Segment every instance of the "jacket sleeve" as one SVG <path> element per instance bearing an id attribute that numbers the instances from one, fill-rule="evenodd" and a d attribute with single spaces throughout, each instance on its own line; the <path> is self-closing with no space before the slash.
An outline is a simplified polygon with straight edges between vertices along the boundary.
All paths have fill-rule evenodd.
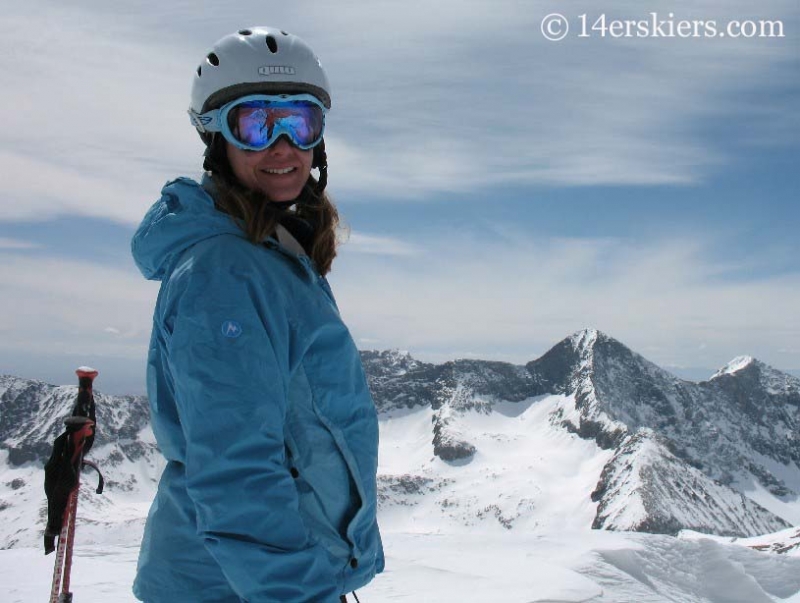
<path id="1" fill-rule="evenodd" d="M 213 270 L 201 269 L 207 263 L 196 257 L 196 266 L 177 278 L 164 327 L 171 332 L 168 353 L 180 421 L 186 441 L 186 476 L 188 493 L 195 506 L 198 532 L 237 595 L 250 603 L 326 603 L 339 601 L 337 573 L 326 551 L 307 530 L 299 514 L 297 492 L 285 461 L 283 430 L 287 405 L 289 342 L 292 336 L 285 305 L 268 283 L 260 282 L 246 262 L 240 264 L 228 258 Z"/>

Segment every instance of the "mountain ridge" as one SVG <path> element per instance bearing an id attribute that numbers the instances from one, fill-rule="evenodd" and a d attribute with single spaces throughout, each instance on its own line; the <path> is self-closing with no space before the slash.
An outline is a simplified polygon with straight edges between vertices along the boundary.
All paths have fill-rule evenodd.
<path id="1" fill-rule="evenodd" d="M 399 350 L 362 351 L 362 360 L 385 435 L 400 417 L 427 416 L 424 422 L 415 421 L 415 440 L 401 432 L 394 447 L 401 456 L 391 471 L 383 469 L 381 494 L 383 507 L 410 509 L 467 525 L 475 521 L 494 521 L 506 529 L 542 523 L 535 510 L 545 502 L 549 480 L 563 480 L 560 468 L 526 464 L 519 471 L 534 471 L 523 487 L 508 464 L 531 436 L 519 431 L 517 423 L 535 411 L 536 446 L 551 440 L 574 450 L 589 473 L 579 481 L 586 490 L 572 494 L 589 528 L 677 533 L 683 528 L 743 538 L 800 524 L 800 447 L 796 436 L 800 417 L 800 380 L 753 359 L 734 359 L 705 382 L 681 380 L 601 331 L 586 328 L 561 340 L 539 358 L 525 364 L 463 359 L 437 364 L 422 362 Z M 42 523 L 42 497 L 37 476 L 78 388 L 0 375 L 0 471 L 0 514 L 16 529 L 0 535 L 0 546 L 11 546 L 27 537 L 19 522 Z M 92 454 L 103 466 L 109 482 L 109 498 L 83 495 L 89 508 L 101 515 L 113 508 L 135 526 L 142 523 L 162 465 L 150 427 L 147 400 L 142 396 L 106 396 L 97 390 L 99 432 Z M 497 476 L 497 491 L 476 493 L 465 486 L 475 471 Z M 638 505 L 644 512 L 638 516 L 613 511 Z M 416 466 L 407 462 L 405 450 L 415 449 Z M 382 434 L 382 457 L 396 454 L 385 447 Z"/>
<path id="2" fill-rule="evenodd" d="M 650 430 L 663 436 L 663 454 L 675 458 L 665 465 L 682 462 L 687 473 L 697 469 L 704 478 L 696 477 L 702 500 L 712 500 L 718 491 L 717 482 L 729 490 L 729 508 L 744 509 L 745 516 L 768 515 L 771 528 L 787 527 L 788 523 L 763 507 L 764 497 L 757 501 L 743 500 L 735 487 L 751 478 L 773 496 L 797 501 L 800 483 L 800 446 L 794 435 L 800 422 L 800 405 L 794 402 L 800 394 L 800 380 L 752 359 L 737 369 L 704 382 L 692 382 L 678 377 L 652 363 L 617 340 L 595 329 L 584 329 L 561 340 L 539 358 L 522 366 L 505 363 L 464 360 L 452 361 L 439 365 L 419 364 L 400 375 L 371 382 L 382 412 L 421 403 L 433 408 L 434 454 L 447 462 L 468 463 L 478 450 L 458 423 L 458 417 L 465 412 L 488 412 L 497 400 L 512 402 L 549 394 L 574 396 L 574 405 L 561 406 L 551 419 L 581 438 L 595 441 L 601 449 L 613 451 L 642 431 Z M 659 521 L 605 524 L 600 513 L 594 526 L 636 530 L 647 525 L 659 525 L 673 533 L 682 525 L 664 518 Z M 718 525 L 721 532 L 730 533 L 738 512 L 733 512 Z M 788 481 L 770 467 L 779 462 L 795 471 Z M 415 391 L 414 403 L 403 405 L 394 393 Z M 613 490 L 598 485 L 597 491 L 613 494 Z M 493 382 L 503 381 L 503 389 L 492 389 Z M 641 484 L 641 489 L 655 488 L 654 479 L 651 484 Z M 763 517 L 752 524 L 764 528 Z M 675 495 L 676 509 L 682 506 Z M 715 503 L 717 510 L 726 507 Z M 755 376 L 748 371 L 759 370 Z"/>

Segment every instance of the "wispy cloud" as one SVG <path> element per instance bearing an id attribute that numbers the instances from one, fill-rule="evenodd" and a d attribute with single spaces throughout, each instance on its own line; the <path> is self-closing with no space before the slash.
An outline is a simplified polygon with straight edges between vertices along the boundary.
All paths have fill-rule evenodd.
<path id="1" fill-rule="evenodd" d="M 753 93 L 763 100 L 765 89 L 780 89 L 796 67 L 791 40 L 569 39 L 560 44 L 545 41 L 538 33 L 539 20 L 551 10 L 568 11 L 575 28 L 578 13 L 600 16 L 604 9 L 593 3 L 501 3 L 471 3 L 469 12 L 454 2 L 437 3 L 437 10 L 458 17 L 437 20 L 418 2 L 395 10 L 381 3 L 394 25 L 391 31 L 370 29 L 361 47 L 345 49 L 332 43 L 333 70 L 340 64 L 344 95 L 339 110 L 345 128 L 337 129 L 334 149 L 341 152 L 344 188 L 358 192 L 373 191 L 377 182 L 386 195 L 426 199 L 431 193 L 461 191 L 508 183 L 571 185 L 618 184 L 687 184 L 700 182 L 735 159 L 739 147 L 752 143 L 751 133 L 780 124 L 791 100 L 770 94 L 764 104 L 743 100 Z M 716 2 L 693 3 L 690 17 L 741 18 L 752 16 L 751 5 L 741 2 L 727 3 L 722 11 Z M 640 3 L 624 2 L 606 8 L 610 18 L 648 17 L 649 11 L 678 12 L 675 7 L 661 2 L 643 9 Z M 770 4 L 777 18 L 796 19 L 798 8 L 785 1 Z M 796 139 L 797 124 L 791 121 L 787 131 L 777 132 L 773 144 Z M 356 5 L 351 4 L 333 22 L 358 21 Z M 365 50 L 358 69 L 353 70 L 356 50 Z M 323 29 L 314 31 L 326 41 Z"/>
<path id="2" fill-rule="evenodd" d="M 184 123 L 190 77 L 184 61 L 168 36 L 151 45 L 146 30 L 134 35 L 138 15 L 132 13 L 130 22 L 98 9 L 93 3 L 69 5 L 46 1 L 28 5 L 17 5 L 5 13 L 0 32 L 14 56 L 4 74 L 5 104 L 14 110 L 4 116 L 0 158 L 5 168 L 0 190 L 5 201 L 0 208 L 0 220 L 47 220 L 59 215 L 86 215 L 130 223 L 137 222 L 166 179 L 199 169 L 200 157 L 196 134 Z"/>
<path id="3" fill-rule="evenodd" d="M 740 266 L 714 258 L 708 242 L 690 239 L 652 241 L 638 244 L 612 239 L 554 239 L 525 243 L 497 239 L 479 240 L 454 235 L 444 236 L 413 261 L 376 262 L 366 256 L 344 255 L 333 277 L 343 314 L 358 337 L 379 340 L 386 347 L 400 347 L 441 357 L 466 349 L 478 354 L 522 362 L 535 357 L 565 335 L 588 326 L 599 328 L 638 349 L 654 348 L 653 360 L 675 365 L 711 367 L 727 363 L 732 352 L 753 354 L 782 367 L 800 366 L 800 357 L 776 350 L 789 350 L 800 334 L 796 310 L 800 301 L 800 275 L 796 273 L 764 278 L 743 275 Z M 720 278 L 734 273 L 738 278 Z"/>
<path id="4" fill-rule="evenodd" d="M 65 354 L 86 353 L 142 360 L 146 352 L 157 285 L 145 281 L 131 269 L 114 269 L 87 262 L 62 260 L 48 257 L 30 257 L 7 251 L 0 253 L 0 337 L 0 352 L 5 355 L 19 353 Z"/>
<path id="5" fill-rule="evenodd" d="M 359 232 L 350 232 L 343 242 L 346 246 L 347 252 L 388 256 L 410 256 L 419 255 L 422 251 L 420 247 L 397 238 L 371 235 Z"/>
<path id="6" fill-rule="evenodd" d="M 504 236 L 489 236 L 484 232 L 443 232 L 421 244 L 368 236 L 363 244 L 371 251 L 358 250 L 356 244 L 344 245 L 330 277 L 344 318 L 362 348 L 405 348 L 421 359 L 439 361 L 456 357 L 474 357 L 522 362 L 535 358 L 566 335 L 585 327 L 597 327 L 666 366 L 720 367 L 737 354 L 752 354 L 780 368 L 800 367 L 800 355 L 795 344 L 800 335 L 796 309 L 800 306 L 800 274 L 792 273 L 772 276 L 750 275 L 749 266 L 717 258 L 706 241 L 692 239 L 631 242 L 617 239 L 571 238 L 527 239 L 523 230 L 503 226 Z M 0 252 L 0 361 L 21 355 L 86 354 L 112 359 L 127 359 L 134 371 L 141 371 L 146 353 L 158 284 L 144 281 L 132 268 L 101 267 L 91 263 L 30 256 L 13 249 Z"/>
<path id="7" fill-rule="evenodd" d="M 738 147 L 749 144 L 779 145 L 796 140 L 799 125 L 786 95 L 774 94 L 789 83 L 796 67 L 796 48 L 790 39 L 567 39 L 560 43 L 547 42 L 539 33 L 540 18 L 554 10 L 566 11 L 576 27 L 578 14 L 599 15 L 604 10 L 593 3 L 515 2 L 368 2 L 364 0 L 325 5 L 301 2 L 271 6 L 268 20 L 307 37 L 320 54 L 334 84 L 334 107 L 329 126 L 332 189 L 359 199 L 401 198 L 428 200 L 443 192 L 473 191 L 498 185 L 682 184 L 699 182 L 735 159 Z M 166 178 L 199 171 L 201 147 L 184 114 L 193 69 L 215 38 L 264 17 L 260 2 L 244 0 L 223 15 L 180 0 L 166 8 L 153 0 L 143 2 L 120 18 L 117 11 L 103 10 L 92 0 L 63 4 L 45 0 L 35 6 L 17 3 L 6 13 L 0 32 L 15 55 L 4 73 L 6 104 L 14 109 L 14 119 L 4 124 L 3 161 L 14 178 L 1 185 L 3 194 L 20 202 L 4 205 L 0 219 L 18 219 L 58 213 L 83 213 L 132 223 L 143 212 Z M 691 17 L 744 18 L 752 15 L 752 4 L 737 0 L 722 7 L 712 0 L 692 4 Z M 639 3 L 626 1 L 604 9 L 618 18 L 646 17 L 650 11 L 679 12 L 676 7 L 660 1 L 644 10 Z M 799 9 L 793 0 L 775 0 L 769 4 L 770 16 L 796 22 Z M 29 32 L 58 30 L 57 45 Z"/>
<path id="8" fill-rule="evenodd" d="M 9 221 L 47 220 L 60 215 L 80 215 L 98 217 L 108 217 L 119 221 L 130 222 L 140 220 L 142 215 L 142 201 L 158 193 L 158 180 L 149 186 L 149 195 L 134 192 L 129 182 L 115 180 L 102 171 L 96 171 L 90 168 L 71 168 L 51 161 L 45 157 L 29 157 L 20 153 L 0 149 L 0 161 L 8 170 L 2 184 L 3 196 L 10 201 L 0 205 L 0 220 Z M 136 188 L 142 187 L 141 182 Z"/>
<path id="9" fill-rule="evenodd" d="M 12 250 L 35 249 L 39 247 L 37 244 L 22 240 L 15 239 L 4 237 L 0 237 L 0 250 Z"/>

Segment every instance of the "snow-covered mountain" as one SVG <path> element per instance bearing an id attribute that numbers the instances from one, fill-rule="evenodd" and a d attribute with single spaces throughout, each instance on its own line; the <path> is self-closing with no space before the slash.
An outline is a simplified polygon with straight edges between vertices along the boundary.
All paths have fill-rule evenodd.
<path id="1" fill-rule="evenodd" d="M 707 381 L 696 383 L 680 380 L 601 332 L 587 329 L 564 339 L 540 358 L 522 366 L 499 362 L 460 360 L 437 365 L 425 363 L 399 351 L 362 352 L 362 358 L 381 418 L 380 495 L 382 523 L 397 530 L 462 533 L 480 524 L 489 529 L 535 531 L 550 528 L 632 530 L 674 534 L 683 529 L 736 537 L 763 535 L 800 524 L 800 381 L 749 358 L 738 358 Z M 39 546 L 44 514 L 42 466 L 78 389 L 11 377 L 0 378 L 0 547 Z M 81 515 L 89 524 L 80 532 L 83 542 L 136 542 L 162 466 L 148 423 L 147 401 L 142 397 L 112 397 L 96 393 L 99 430 L 90 458 L 101 465 L 108 481 L 106 493 L 97 496 L 91 489 L 81 490 Z M 102 373 L 95 386 L 102 390 Z"/>
<path id="2" fill-rule="evenodd" d="M 720 483 L 712 481 L 699 470 L 675 456 L 670 450 L 671 442 L 648 428 L 642 428 L 623 440 L 603 470 L 600 481 L 591 497 L 600 504 L 592 527 L 611 529 L 673 534 L 689 527 L 700 532 L 737 535 L 742 533 L 742 526 L 746 526 L 749 533 L 762 534 L 774 531 L 778 524 L 764 509 L 741 494 L 732 495 L 731 490 Z"/>
<path id="3" fill-rule="evenodd" d="M 43 464 L 49 457 L 54 439 L 63 431 L 63 420 L 71 411 L 77 392 L 77 386 L 55 386 L 32 380 L 0 375 L 0 533 L 0 548 L 19 546 L 40 546 L 47 513 L 43 487 L 44 479 Z M 131 534 L 140 533 L 163 463 L 149 424 L 149 412 L 147 398 L 139 396 L 107 396 L 95 390 L 98 430 L 89 458 L 100 465 L 106 481 L 104 495 L 98 495 L 90 488 L 82 488 L 79 504 L 82 524 L 81 539 L 86 542 L 130 542 Z M 85 478 L 90 485 L 96 476 L 88 472 Z"/>
<path id="4" fill-rule="evenodd" d="M 800 379 L 780 372 L 752 358 L 736 360 L 707 381 L 695 383 L 682 380 L 659 368 L 612 338 L 596 331 L 584 331 L 562 341 L 541 358 L 527 365 L 530 371 L 548 389 L 575 393 L 575 412 L 564 417 L 564 425 L 584 437 L 593 437 L 601 447 L 617 449 L 627 436 L 647 428 L 664 437 L 670 452 L 687 464 L 699 469 L 706 477 L 738 490 L 774 513 L 795 524 L 800 523 L 800 403 Z"/>
<path id="5" fill-rule="evenodd" d="M 676 533 L 682 528 L 740 536 L 755 535 L 800 523 L 800 403 L 800 379 L 779 372 L 755 360 L 739 360 L 706 382 L 692 383 L 675 377 L 606 335 L 595 330 L 584 330 L 558 343 L 542 357 L 522 367 L 504 363 L 463 360 L 434 365 L 417 362 L 407 356 L 383 354 L 392 359 L 394 370 L 371 374 L 371 385 L 380 408 L 387 417 L 401 408 L 427 407 L 432 412 L 430 434 L 434 455 L 447 463 L 471 464 L 480 454 L 481 421 L 468 428 L 472 416 L 489 416 L 498 411 L 498 404 L 521 404 L 536 398 L 542 404 L 556 394 L 563 398 L 543 420 L 596 444 L 595 458 L 608 451 L 607 464 L 596 479 L 591 496 L 596 505 L 592 527 Z M 370 352 L 367 370 L 382 355 Z M 508 455 L 520 452 L 509 447 Z"/>

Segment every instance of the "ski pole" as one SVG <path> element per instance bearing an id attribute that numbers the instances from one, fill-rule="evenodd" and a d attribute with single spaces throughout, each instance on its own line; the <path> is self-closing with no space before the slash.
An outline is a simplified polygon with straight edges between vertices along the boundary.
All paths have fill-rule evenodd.
<path id="1" fill-rule="evenodd" d="M 50 601 L 52 603 L 71 603 L 72 597 L 69 589 L 76 516 L 80 483 L 80 469 L 83 464 L 83 447 L 87 439 L 94 434 L 94 422 L 90 419 L 83 417 L 70 417 L 64 421 L 73 440 L 74 452 L 71 460 L 74 466 L 78 466 L 77 479 L 74 488 L 70 491 L 62 522 L 62 526 L 58 539 L 58 545 Z"/>
<path id="2" fill-rule="evenodd" d="M 80 482 L 80 471 L 85 466 L 89 466 L 97 471 L 100 477 L 97 493 L 102 493 L 104 481 L 96 465 L 83 459 L 84 454 L 92 447 L 95 431 L 95 407 L 92 392 L 92 383 L 98 372 L 87 367 L 81 367 L 75 372 L 79 378 L 79 390 L 78 397 L 71 416 L 65 419 L 66 431 L 56 442 L 54 452 L 48 465 L 53 474 L 49 481 L 46 474 L 46 490 L 48 494 L 48 503 L 53 504 L 58 495 L 57 486 L 68 482 L 69 487 L 58 533 L 58 544 L 51 588 L 50 603 L 72 603 L 70 584 L 74 538 Z M 50 519 L 45 534 L 45 553 L 52 551 L 52 527 Z M 74 483 L 69 483 L 71 475 L 56 475 L 57 468 L 63 472 L 65 464 L 74 471 Z M 60 459 L 61 466 L 57 467 Z"/>

